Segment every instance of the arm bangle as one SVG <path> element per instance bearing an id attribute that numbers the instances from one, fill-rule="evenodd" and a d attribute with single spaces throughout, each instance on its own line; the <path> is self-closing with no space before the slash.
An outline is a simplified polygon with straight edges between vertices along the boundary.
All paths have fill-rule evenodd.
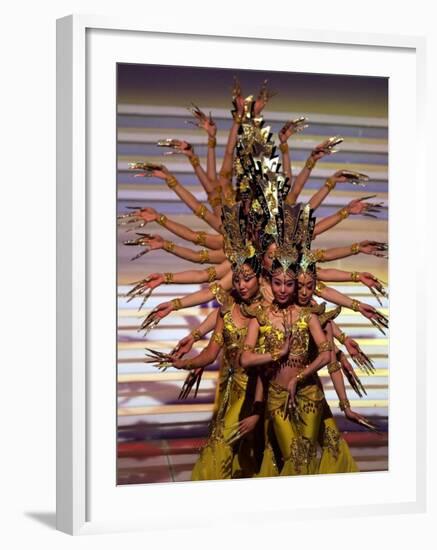
<path id="1" fill-rule="evenodd" d="M 202 249 L 199 253 L 199 260 L 201 264 L 205 263 L 210 262 L 209 253 L 210 252 L 206 249 Z"/>
<path id="2" fill-rule="evenodd" d="M 212 282 L 217 279 L 217 275 L 215 267 L 211 266 L 209 267 L 208 267 L 206 271 L 208 276 L 208 282 Z"/>
<path id="3" fill-rule="evenodd" d="M 175 188 L 178 184 L 178 183 L 177 179 L 173 176 L 168 176 L 170 177 L 166 178 L 166 182 L 169 188 L 171 189 Z"/>
<path id="4" fill-rule="evenodd" d="M 285 154 L 288 152 L 289 148 L 288 143 L 286 142 L 279 144 L 279 148 L 282 153 Z"/>
<path id="5" fill-rule="evenodd" d="M 311 155 L 306 161 L 305 166 L 308 170 L 312 170 L 314 167 L 316 163 L 316 161 Z"/>
<path id="6" fill-rule="evenodd" d="M 338 213 L 339 215 L 342 220 L 346 219 L 349 215 L 349 212 L 347 208 L 345 207 L 346 208 L 342 208 Z"/>
<path id="7" fill-rule="evenodd" d="M 303 372 L 299 372 L 296 377 L 296 379 L 298 383 L 302 382 L 305 378 L 305 376 Z"/>
<path id="8" fill-rule="evenodd" d="M 193 337 L 194 341 L 197 341 L 201 339 L 202 337 L 202 336 L 199 329 L 196 329 L 191 332 L 191 336 Z"/>
<path id="9" fill-rule="evenodd" d="M 358 272 L 351 272 L 351 280 L 354 282 L 360 282 L 360 273 Z"/>
<path id="10" fill-rule="evenodd" d="M 169 241 L 165 240 L 164 242 L 163 249 L 168 252 L 173 253 L 175 249 L 175 244 L 171 241 Z"/>
<path id="11" fill-rule="evenodd" d="M 319 262 L 323 262 L 325 261 L 325 257 L 326 249 L 318 249 L 314 252 L 315 260 Z"/>
<path id="12" fill-rule="evenodd" d="M 341 363 L 337 361 L 332 361 L 334 362 L 329 363 L 327 369 L 328 367 L 328 373 L 331 374 L 335 373 L 336 372 L 341 369 Z"/>
<path id="13" fill-rule="evenodd" d="M 183 307 L 182 303 L 180 298 L 174 298 L 176 299 L 172 299 L 171 302 L 173 306 L 173 310 L 176 311 L 182 309 Z"/>
<path id="14" fill-rule="evenodd" d="M 339 402 L 339 406 L 340 410 L 344 412 L 347 408 L 350 408 L 350 403 L 348 399 L 347 398 L 343 400 L 340 400 Z"/>
<path id="15" fill-rule="evenodd" d="M 198 231 L 197 233 L 196 231 L 196 236 L 193 242 L 194 242 L 194 244 L 201 246 L 206 246 L 206 232 L 202 231 Z"/>
<path id="16" fill-rule="evenodd" d="M 330 191 L 335 188 L 336 184 L 336 180 L 332 178 L 328 178 L 325 183 L 325 185 L 328 189 Z"/>
<path id="17" fill-rule="evenodd" d="M 157 221 L 158 224 L 164 227 L 166 227 L 165 226 L 167 222 L 167 218 L 164 214 L 160 214 L 156 221 Z"/>
<path id="18" fill-rule="evenodd" d="M 208 147 L 212 148 L 216 147 L 216 137 L 209 137 L 208 140 Z"/>
<path id="19" fill-rule="evenodd" d="M 198 156 L 194 155 L 191 157 L 189 157 L 189 161 L 193 168 L 199 167 L 200 163 Z"/>
<path id="20" fill-rule="evenodd" d="M 207 212 L 207 209 L 205 205 L 203 204 L 194 212 L 196 216 L 204 220 Z"/>
<path id="21" fill-rule="evenodd" d="M 317 281 L 315 289 L 317 293 L 321 293 L 326 287 L 326 285 L 321 281 Z"/>
<path id="22" fill-rule="evenodd" d="M 348 337 L 344 332 L 340 332 L 340 334 L 335 338 L 343 345 L 344 345 L 346 340 Z"/>
<path id="23" fill-rule="evenodd" d="M 359 253 L 360 251 L 360 247 L 359 243 L 355 243 L 351 245 L 351 253 L 354 254 L 354 255 Z"/>
<path id="24" fill-rule="evenodd" d="M 173 282 L 173 280 L 174 274 L 170 272 L 166 272 L 168 273 L 164 273 L 164 284 L 172 284 Z"/>
<path id="25" fill-rule="evenodd" d="M 350 309 L 351 309 L 356 312 L 359 312 L 360 308 L 360 302 L 357 300 L 353 299 L 351 304 Z"/>
<path id="26" fill-rule="evenodd" d="M 322 342 L 317 346 L 319 354 L 327 351 L 332 351 L 333 349 L 332 342 L 330 341 L 325 341 L 323 342 Z"/>
<path id="27" fill-rule="evenodd" d="M 223 337 L 222 333 L 220 333 L 214 332 L 210 340 L 220 346 L 223 346 Z"/>

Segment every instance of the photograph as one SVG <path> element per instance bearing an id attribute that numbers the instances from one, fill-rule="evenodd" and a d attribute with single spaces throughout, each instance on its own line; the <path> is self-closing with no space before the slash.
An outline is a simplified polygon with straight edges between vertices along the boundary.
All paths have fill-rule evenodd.
<path id="1" fill-rule="evenodd" d="M 389 471 L 389 340 L 388 219 L 389 81 L 386 77 L 203 67 L 116 63 L 117 158 L 108 160 L 117 172 L 117 279 L 114 291 L 117 314 L 116 348 L 117 414 L 117 485 L 124 485 Z"/>

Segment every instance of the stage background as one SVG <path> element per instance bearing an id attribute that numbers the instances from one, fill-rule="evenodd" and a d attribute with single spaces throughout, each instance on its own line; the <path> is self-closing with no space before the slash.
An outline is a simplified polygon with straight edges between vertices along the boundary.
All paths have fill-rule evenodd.
<path id="1" fill-rule="evenodd" d="M 223 155 L 230 123 L 231 95 L 233 76 L 238 76 L 244 96 L 257 93 L 264 79 L 268 78 L 270 87 L 277 93 L 269 102 L 264 112 L 264 118 L 278 143 L 277 133 L 285 121 L 303 115 L 308 117 L 310 125 L 305 131 L 289 139 L 293 171 L 295 177 L 314 146 L 330 136 L 341 135 L 346 140 L 338 147 L 339 152 L 318 162 L 300 198 L 304 202 L 322 186 L 327 177 L 342 167 L 367 173 L 371 179 L 365 188 L 340 183 L 316 212 L 318 219 L 333 214 L 352 199 L 376 193 L 375 201 L 388 205 L 388 79 L 378 78 L 180 67 L 150 66 L 118 64 L 117 154 L 118 213 L 126 212 L 128 206 L 148 206 L 195 230 L 212 231 L 204 222 L 193 215 L 189 209 L 163 181 L 156 178 L 136 178 L 127 163 L 135 161 L 163 162 L 196 197 L 204 201 L 206 196 L 187 159 L 183 155 L 163 156 L 164 149 L 156 147 L 157 140 L 169 137 L 187 140 L 193 144 L 202 164 L 206 166 L 206 133 L 186 123 L 192 118 L 186 107 L 192 102 L 206 112 L 211 111 L 218 128 L 216 156 L 219 167 Z M 142 361 L 145 346 L 169 352 L 179 340 L 199 324 L 210 309 L 211 304 L 173 312 L 148 334 L 146 343 L 137 328 L 144 316 L 157 304 L 199 289 L 200 285 L 164 285 L 155 290 L 145 309 L 138 313 L 139 299 L 127 303 L 125 297 L 130 282 L 136 281 L 153 272 L 179 271 L 206 267 L 185 261 L 163 251 L 153 251 L 132 262 L 139 249 L 123 246 L 123 241 L 134 237 L 123 228 L 118 234 L 118 483 L 123 484 L 188 480 L 199 449 L 205 438 L 212 412 L 218 369 L 217 363 L 205 371 L 197 398 L 179 402 L 177 398 L 186 373 L 172 369 L 162 372 Z M 377 370 L 371 377 L 358 370 L 368 394 L 361 399 L 347 386 L 353 408 L 375 421 L 382 428 L 383 435 L 374 435 L 345 420 L 326 369 L 320 371 L 327 398 L 362 471 L 386 470 L 388 465 L 388 340 L 361 315 L 344 308 L 338 321 L 343 330 L 355 338 L 373 360 Z M 388 242 L 388 210 L 385 206 L 377 220 L 361 216 L 352 216 L 316 239 L 314 246 L 325 248 L 344 246 L 367 239 Z M 386 282 L 388 277 L 387 260 L 362 254 L 322 265 L 352 271 L 370 271 Z M 355 298 L 380 307 L 368 289 L 361 284 L 345 283 L 331 286 Z M 146 231 L 191 248 L 195 247 L 170 233 L 156 223 L 147 224 Z M 201 350 L 207 339 L 195 344 L 196 351 Z M 387 313 L 388 302 L 384 298 L 382 312 Z"/>

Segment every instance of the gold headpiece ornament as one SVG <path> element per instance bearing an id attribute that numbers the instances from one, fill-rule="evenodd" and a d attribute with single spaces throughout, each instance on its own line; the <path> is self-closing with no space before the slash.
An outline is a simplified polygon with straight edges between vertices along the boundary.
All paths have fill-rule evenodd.
<path id="1" fill-rule="evenodd" d="M 256 250 L 252 243 L 247 238 L 246 229 L 243 230 L 242 225 L 245 225 L 242 220 L 241 215 L 241 203 L 238 203 L 233 206 L 224 205 L 222 209 L 222 217 L 224 232 L 224 250 L 225 254 L 232 265 L 239 269 L 241 268 L 245 261 L 256 256 Z"/>

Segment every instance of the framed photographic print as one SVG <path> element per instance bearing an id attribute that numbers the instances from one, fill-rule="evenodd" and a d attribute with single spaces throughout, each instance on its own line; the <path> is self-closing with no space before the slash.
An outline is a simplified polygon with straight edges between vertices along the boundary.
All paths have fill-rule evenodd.
<path id="1" fill-rule="evenodd" d="M 416 142 L 423 119 L 420 103 L 424 44 L 420 39 L 387 36 L 323 35 L 289 29 L 241 28 L 224 37 L 218 28 L 205 36 L 190 29 L 174 29 L 89 17 L 73 16 L 58 21 L 58 478 L 58 529 L 75 534 L 107 530 L 158 528 L 165 525 L 218 525 L 226 516 L 230 502 L 245 503 L 239 519 L 322 516 L 325 511 L 354 514 L 420 511 L 425 502 L 424 435 L 419 428 L 424 414 L 425 361 L 417 339 L 421 325 L 420 297 L 412 291 L 412 304 L 406 313 L 403 288 L 419 289 L 414 269 L 404 269 L 403 252 L 416 245 L 423 221 L 417 214 L 423 179 L 420 149 L 408 148 L 409 171 L 405 169 L 405 116 L 408 112 L 408 140 Z M 197 502 L 195 519 L 189 511 Z"/>

